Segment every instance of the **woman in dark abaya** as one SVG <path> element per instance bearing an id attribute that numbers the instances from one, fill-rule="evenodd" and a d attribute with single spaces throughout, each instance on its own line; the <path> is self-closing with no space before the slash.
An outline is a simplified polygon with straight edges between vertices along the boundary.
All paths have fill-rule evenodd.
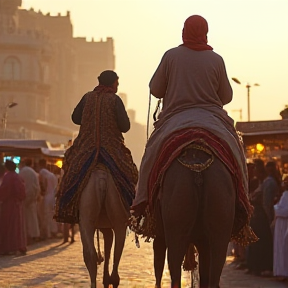
<path id="1" fill-rule="evenodd" d="M 263 194 L 261 189 L 262 183 L 266 176 L 264 164 L 263 160 L 257 159 L 254 164 L 255 164 L 255 172 L 256 178 L 252 179 L 250 183 L 250 187 L 251 191 L 250 196 L 250 203 L 254 206 L 254 210 L 253 214 L 251 218 L 250 225 L 256 235 L 258 236 L 259 240 L 256 242 L 248 246 L 247 251 L 247 263 L 248 273 L 259 275 L 265 275 L 271 271 L 273 271 L 273 239 L 267 215 L 263 207 Z"/>

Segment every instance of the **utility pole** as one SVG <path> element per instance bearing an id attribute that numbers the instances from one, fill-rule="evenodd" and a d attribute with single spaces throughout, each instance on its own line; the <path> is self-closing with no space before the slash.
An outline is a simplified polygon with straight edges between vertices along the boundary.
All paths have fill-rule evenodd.
<path id="1" fill-rule="evenodd" d="M 5 108 L 2 120 L 3 135 L 3 139 L 5 139 L 6 134 L 7 122 L 8 113 L 8 109 L 11 108 L 16 107 L 14 106 L 18 105 L 17 103 L 12 101 L 13 102 L 8 103 L 5 107 Z"/>
<path id="2" fill-rule="evenodd" d="M 250 90 L 251 86 L 248 82 L 246 85 L 247 91 L 247 114 L 248 122 L 250 122 Z M 233 77 L 232 80 L 238 84 L 241 85 L 241 83 L 237 78 Z M 254 86 L 261 86 L 257 83 L 256 83 L 254 84 L 252 85 Z"/>

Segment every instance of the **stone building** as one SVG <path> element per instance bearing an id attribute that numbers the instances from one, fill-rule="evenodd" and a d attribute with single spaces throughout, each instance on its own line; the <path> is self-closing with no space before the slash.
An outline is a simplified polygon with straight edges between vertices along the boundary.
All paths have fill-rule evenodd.
<path id="1" fill-rule="evenodd" d="M 41 11 L 28 10 L 20 9 L 22 0 L 0 0 L 0 118 L 2 118 L 0 138 L 44 139 L 49 141 L 66 143 L 79 128 L 71 122 L 71 112 L 82 96 L 97 84 L 97 77 L 103 70 L 115 68 L 114 44 L 112 37 L 104 40 L 87 42 L 85 38 L 73 38 L 73 27 L 71 23 L 70 14 L 53 16 L 48 13 L 44 15 Z"/>

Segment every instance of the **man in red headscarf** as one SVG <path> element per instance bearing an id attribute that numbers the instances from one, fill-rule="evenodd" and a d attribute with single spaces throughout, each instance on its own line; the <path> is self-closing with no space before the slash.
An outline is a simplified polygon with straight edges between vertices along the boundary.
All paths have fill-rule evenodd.
<path id="1" fill-rule="evenodd" d="M 224 63 L 223 58 L 214 52 L 212 47 L 207 44 L 208 23 L 202 16 L 194 15 L 186 19 L 182 33 L 183 43 L 177 47 L 171 49 L 165 52 L 160 63 L 149 84 L 150 90 L 152 95 L 162 100 L 162 110 L 159 115 L 157 120 L 154 124 L 155 129 L 147 144 L 145 152 L 140 169 L 140 175 L 136 197 L 133 208 L 137 209 L 137 205 L 144 206 L 148 199 L 148 180 L 151 169 L 156 159 L 156 151 L 160 151 L 160 144 L 167 134 L 186 127 L 198 126 L 202 127 L 203 119 L 201 116 L 206 117 L 206 124 L 208 120 L 206 116 L 208 110 L 210 115 L 216 115 L 221 118 L 224 118 L 230 130 L 235 131 L 232 120 L 223 109 L 223 105 L 228 104 L 232 99 L 232 89 L 228 80 Z M 177 123 L 173 128 L 167 120 L 175 119 Z M 167 132 L 161 132 L 162 128 L 168 124 L 170 129 L 166 128 Z M 195 118 L 195 113 L 200 114 Z M 186 120 L 191 118 L 191 122 Z M 152 149 L 148 148 L 152 145 Z"/>
<path id="2" fill-rule="evenodd" d="M 165 52 L 149 84 L 151 94 L 162 101 L 162 109 L 154 126 L 154 130 L 147 143 L 140 167 L 136 196 L 131 209 L 135 216 L 142 215 L 147 206 L 153 211 L 153 202 L 159 190 L 166 169 L 169 165 L 181 152 L 181 148 L 191 143 L 205 139 L 215 139 L 219 147 L 228 147 L 226 158 L 213 147 L 212 142 L 208 144 L 221 160 L 229 167 L 229 159 L 233 159 L 233 163 L 237 163 L 232 169 L 237 178 L 236 183 L 240 183 L 237 188 L 240 201 L 240 205 L 247 214 L 241 218 L 241 226 L 247 224 L 252 211 L 247 195 L 248 191 L 248 184 L 246 162 L 242 144 L 234 127 L 234 122 L 222 107 L 232 101 L 233 92 L 227 76 L 225 65 L 221 56 L 214 52 L 212 47 L 207 44 L 208 25 L 206 20 L 197 14 L 186 19 L 182 33 L 182 44 Z M 176 141 L 181 140 L 181 145 Z"/>
<path id="3" fill-rule="evenodd" d="M 202 16 L 195 15 L 190 17 L 185 21 L 182 33 L 183 44 L 175 48 L 168 50 L 164 55 L 159 65 L 151 80 L 150 85 L 151 94 L 160 99 L 163 99 L 163 107 L 158 120 L 156 128 L 160 126 L 165 120 L 182 111 L 197 107 L 212 108 L 214 113 L 221 114 L 221 116 L 227 118 L 227 113 L 221 108 L 232 100 L 232 89 L 228 80 L 224 63 L 222 57 L 214 52 L 212 47 L 207 44 L 208 23 Z M 230 118 L 227 122 L 231 122 Z"/>

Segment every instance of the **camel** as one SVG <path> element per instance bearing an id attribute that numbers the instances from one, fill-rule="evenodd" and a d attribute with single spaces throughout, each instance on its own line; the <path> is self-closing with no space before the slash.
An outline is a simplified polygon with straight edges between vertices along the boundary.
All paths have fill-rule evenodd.
<path id="1" fill-rule="evenodd" d="M 171 287 L 176 288 L 181 288 L 181 271 L 183 259 L 190 243 L 194 243 L 199 253 L 199 262 L 200 288 L 218 288 L 223 267 L 225 263 L 227 247 L 230 240 L 234 221 L 235 210 L 236 192 L 231 173 L 216 156 L 213 162 L 208 168 L 199 173 L 192 171 L 180 163 L 179 159 L 174 160 L 166 171 L 161 187 L 159 200 L 157 210 L 156 221 L 157 233 L 153 244 L 154 252 L 154 267 L 156 282 L 155 287 L 160 288 L 166 250 L 167 248 L 168 266 L 170 271 L 171 281 Z M 204 163 L 203 159 L 207 158 L 205 151 L 189 149 L 185 154 L 191 154 L 187 156 L 195 162 Z"/>
<path id="2" fill-rule="evenodd" d="M 125 206 L 118 192 L 111 174 L 108 170 L 95 169 L 92 173 L 86 186 L 82 192 L 79 207 L 79 227 L 83 248 L 83 255 L 85 264 L 89 273 L 91 284 L 91 288 L 96 288 L 97 266 L 98 257 L 94 243 L 94 236 L 96 229 L 100 229 L 103 234 L 104 242 L 104 258 L 103 281 L 104 288 L 108 288 L 110 284 L 115 288 L 119 287 L 120 279 L 118 269 L 120 260 L 125 242 L 126 232 L 129 216 L 129 207 Z M 113 241 L 113 231 L 115 236 L 113 266 L 111 274 L 109 272 L 109 262 L 111 249 Z"/>

